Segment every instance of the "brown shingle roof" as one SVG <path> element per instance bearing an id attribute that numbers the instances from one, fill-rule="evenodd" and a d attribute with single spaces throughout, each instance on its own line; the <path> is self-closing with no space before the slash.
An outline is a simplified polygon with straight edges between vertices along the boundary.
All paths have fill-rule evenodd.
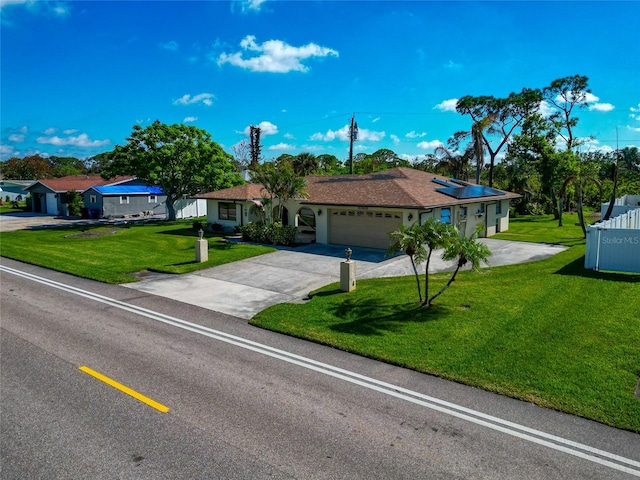
<path id="1" fill-rule="evenodd" d="M 237 201 L 252 200 L 257 199 L 268 195 L 261 184 L 246 184 L 237 186 L 203 194 L 197 195 L 194 198 L 205 199 L 232 200 Z"/>
<path id="2" fill-rule="evenodd" d="M 120 183 L 135 178 L 130 176 L 123 176 L 114 178 L 109 180 L 104 180 L 100 175 L 73 175 L 63 177 L 48 179 L 43 179 L 39 180 L 30 186 L 32 187 L 39 183 L 58 193 L 66 192 L 72 190 L 82 192 L 93 186 L 97 186 Z"/>
<path id="3" fill-rule="evenodd" d="M 436 178 L 446 182 L 449 178 L 406 167 L 400 167 L 364 175 L 306 176 L 308 197 L 301 203 L 330 205 L 402 208 L 428 208 L 449 205 L 470 203 L 478 199 L 457 199 L 436 190 L 444 187 L 432 181 Z M 204 198 L 226 200 L 252 200 L 265 195 L 262 185 L 248 184 L 198 196 L 197 198 Z M 481 197 L 483 201 L 491 200 L 519 198 L 519 195 L 509 192 L 504 194 Z"/>

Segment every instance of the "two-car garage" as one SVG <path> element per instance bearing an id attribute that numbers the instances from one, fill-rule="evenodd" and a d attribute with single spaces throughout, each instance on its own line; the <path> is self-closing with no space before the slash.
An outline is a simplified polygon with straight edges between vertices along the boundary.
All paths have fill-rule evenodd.
<path id="1" fill-rule="evenodd" d="M 387 249 L 390 244 L 389 232 L 397 230 L 402 222 L 402 212 L 382 211 L 363 209 L 330 209 L 328 221 L 328 243 L 352 246 Z"/>

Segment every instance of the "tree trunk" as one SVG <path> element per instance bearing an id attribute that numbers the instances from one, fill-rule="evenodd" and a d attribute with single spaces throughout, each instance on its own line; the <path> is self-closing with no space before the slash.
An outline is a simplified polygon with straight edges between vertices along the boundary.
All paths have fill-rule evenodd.
<path id="1" fill-rule="evenodd" d="M 550 187 L 549 191 L 551 199 L 553 206 L 554 216 L 554 220 L 559 220 L 560 216 L 558 212 L 558 201 L 556 197 L 555 191 L 553 187 Z"/>
<path id="2" fill-rule="evenodd" d="M 171 195 L 167 195 L 166 203 L 167 213 L 167 220 L 171 221 L 176 220 L 176 213 L 174 204 L 177 199 L 174 199 Z"/>
<path id="3" fill-rule="evenodd" d="M 429 294 L 429 268 L 430 258 L 432 253 L 432 249 L 429 249 L 429 252 L 426 260 L 425 273 L 425 292 L 423 305 L 424 305 L 428 304 Z"/>
<path id="4" fill-rule="evenodd" d="M 582 189 L 580 185 L 578 187 L 578 217 L 582 231 L 583 231 L 583 238 L 587 239 L 586 238 L 587 233 L 584 219 L 583 206 L 583 198 Z"/>
<path id="5" fill-rule="evenodd" d="M 419 278 L 419 274 L 413 256 L 410 256 L 410 258 L 415 277 L 416 278 L 418 294 L 419 294 L 419 300 L 421 304 L 423 302 L 422 297 L 421 287 Z"/>
<path id="6" fill-rule="evenodd" d="M 564 207 L 563 204 L 563 197 L 561 194 L 558 200 L 558 226 L 561 227 L 563 226 L 563 221 L 562 216 Z"/>
<path id="7" fill-rule="evenodd" d="M 613 179 L 614 183 L 612 193 L 607 210 L 604 217 L 600 220 L 604 221 L 609 220 L 612 214 L 615 202 L 617 196 L 618 174 L 617 163 L 613 165 L 614 170 Z"/>
<path id="8" fill-rule="evenodd" d="M 459 261 L 457 266 L 452 276 L 445 286 L 433 296 L 428 300 L 427 305 L 429 307 L 431 307 L 432 301 L 446 291 L 453 282 L 454 281 L 457 274 L 462 265 L 463 264 Z"/>

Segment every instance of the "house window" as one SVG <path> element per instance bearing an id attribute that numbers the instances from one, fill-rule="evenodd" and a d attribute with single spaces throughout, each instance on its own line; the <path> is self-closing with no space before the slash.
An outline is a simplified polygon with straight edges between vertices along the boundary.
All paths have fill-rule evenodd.
<path id="1" fill-rule="evenodd" d="M 156 203 L 157 201 L 157 196 L 155 195 L 149 195 L 148 199 L 148 203 Z"/>
<path id="2" fill-rule="evenodd" d="M 120 196 L 120 204 L 129 204 L 129 196 L 128 196 L 122 195 L 124 196 Z"/>
<path id="3" fill-rule="evenodd" d="M 218 218 L 221 220 L 229 220 L 236 221 L 236 205 L 232 203 L 218 203 Z"/>
<path id="4" fill-rule="evenodd" d="M 465 206 L 461 207 L 460 208 L 459 215 L 461 219 L 466 219 L 467 215 L 467 207 Z"/>
<path id="5" fill-rule="evenodd" d="M 502 201 L 497 201 L 496 206 L 496 215 L 498 215 L 502 214 Z"/>
<path id="6" fill-rule="evenodd" d="M 97 199 L 96 195 L 90 195 L 90 203 L 94 204 L 97 203 Z"/>
<path id="7" fill-rule="evenodd" d="M 449 208 L 442 208 L 441 211 L 441 217 L 440 219 L 441 223 L 447 224 L 451 224 L 451 209 Z"/>

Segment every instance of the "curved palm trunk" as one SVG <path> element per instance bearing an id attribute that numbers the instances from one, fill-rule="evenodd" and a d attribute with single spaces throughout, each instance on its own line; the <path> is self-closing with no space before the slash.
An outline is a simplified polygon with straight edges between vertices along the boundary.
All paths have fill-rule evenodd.
<path id="1" fill-rule="evenodd" d="M 618 179 L 618 175 L 617 162 L 613 166 L 614 170 L 613 177 L 613 183 L 614 181 L 612 193 L 607 210 L 603 219 L 603 221 L 609 220 L 612 214 L 617 194 Z"/>
<path id="2" fill-rule="evenodd" d="M 421 304 L 423 302 L 421 288 L 419 277 L 419 274 L 413 256 L 410 256 L 412 267 L 414 271 L 415 278 L 416 278 L 418 294 L 419 294 L 419 300 Z"/>
<path id="3" fill-rule="evenodd" d="M 459 260 L 456 268 L 452 276 L 445 286 L 427 301 L 427 306 L 430 307 L 434 299 L 436 298 L 446 291 L 454 281 L 459 269 L 467 262 L 462 260 Z"/>
<path id="4" fill-rule="evenodd" d="M 586 238 L 586 234 L 587 235 L 585 222 L 584 218 L 583 207 L 583 198 L 582 189 L 580 185 L 578 187 L 578 217 L 582 231 L 583 231 L 583 238 L 587 239 Z"/>
<path id="5" fill-rule="evenodd" d="M 429 305 L 429 272 L 429 268 L 430 258 L 432 253 L 432 249 L 429 249 L 429 252 L 427 256 L 425 270 L 425 292 L 423 305 Z"/>

